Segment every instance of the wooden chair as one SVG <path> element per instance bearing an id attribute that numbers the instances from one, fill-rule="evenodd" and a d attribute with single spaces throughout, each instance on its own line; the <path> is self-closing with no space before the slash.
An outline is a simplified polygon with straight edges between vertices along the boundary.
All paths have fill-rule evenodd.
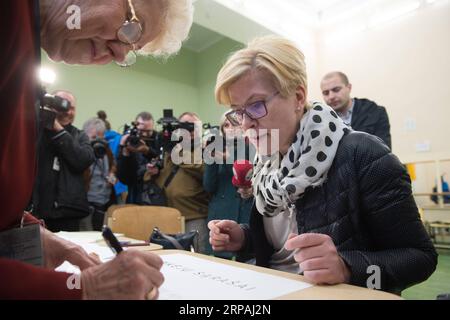
<path id="1" fill-rule="evenodd" d="M 115 210 L 120 208 L 138 206 L 134 204 L 115 204 L 110 206 L 109 206 L 104 217 L 104 225 L 109 225 L 107 226 L 111 227 L 111 222 L 112 214 Z"/>
<path id="2" fill-rule="evenodd" d="M 180 233 L 184 232 L 185 226 L 184 218 L 178 210 L 173 208 L 153 206 L 134 206 L 130 207 L 123 207 L 115 209 L 110 220 L 110 226 L 113 232 L 122 233 L 127 237 L 139 240 L 148 241 L 152 232 L 154 227 L 158 227 L 163 232 L 171 234 Z"/>

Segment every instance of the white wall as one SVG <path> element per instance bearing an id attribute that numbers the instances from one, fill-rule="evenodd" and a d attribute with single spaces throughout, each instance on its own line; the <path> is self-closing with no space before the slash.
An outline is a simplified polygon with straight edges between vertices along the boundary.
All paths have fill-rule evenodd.
<path id="1" fill-rule="evenodd" d="M 353 94 L 357 97 L 365 97 L 373 100 L 387 108 L 390 118 L 394 152 L 405 162 L 417 159 L 432 159 L 438 157 L 450 157 L 450 79 L 450 10 L 449 1 L 441 1 L 431 6 L 424 6 L 409 14 L 384 25 L 332 41 L 327 37 L 333 30 L 323 30 L 319 44 L 318 69 L 319 75 L 313 75 L 313 79 L 319 79 L 326 73 L 333 70 L 340 70 L 347 73 L 353 85 Z M 416 143 L 430 141 L 430 152 L 420 153 L 416 152 Z M 321 99 L 319 83 L 309 89 L 311 98 Z M 407 131 L 405 124 L 406 120 L 413 126 Z"/>

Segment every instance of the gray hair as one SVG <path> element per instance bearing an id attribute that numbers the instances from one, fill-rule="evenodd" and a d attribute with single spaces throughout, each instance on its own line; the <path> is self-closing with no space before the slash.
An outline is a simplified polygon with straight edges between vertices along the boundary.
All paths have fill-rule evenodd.
<path id="1" fill-rule="evenodd" d="M 87 120 L 83 125 L 83 131 L 87 133 L 88 132 L 93 129 L 95 129 L 97 133 L 98 132 L 104 132 L 106 131 L 106 127 L 104 121 L 98 118 L 94 117 Z"/>
<path id="2" fill-rule="evenodd" d="M 187 38 L 193 22 L 193 16 L 194 8 L 191 0 L 165 0 L 165 14 L 164 14 L 161 28 L 162 30 L 156 38 L 144 46 L 139 52 L 141 54 L 150 54 L 156 56 L 168 56 L 177 52 L 180 50 L 183 41 Z"/>

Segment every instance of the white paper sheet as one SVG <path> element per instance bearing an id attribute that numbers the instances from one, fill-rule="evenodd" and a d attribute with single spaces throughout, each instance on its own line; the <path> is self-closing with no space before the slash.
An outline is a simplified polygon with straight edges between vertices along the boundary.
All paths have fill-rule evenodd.
<path id="1" fill-rule="evenodd" d="M 160 300 L 260 300 L 273 299 L 290 293 L 311 287 L 311 285 L 305 282 L 288 279 L 281 277 L 202 259 L 184 254 L 170 254 L 161 256 L 164 262 L 162 270 L 165 280 L 163 284 L 160 288 L 159 297 Z"/>
<path id="2" fill-rule="evenodd" d="M 93 253 L 97 254 L 102 262 L 106 262 L 114 258 L 115 255 L 109 247 L 93 243 L 87 243 L 77 242 L 88 254 Z M 80 274 L 79 268 L 73 265 L 67 261 L 66 261 L 54 270 L 55 271 Z"/>
<path id="3" fill-rule="evenodd" d="M 104 243 L 104 241 L 102 235 L 100 231 L 94 231 L 74 232 L 70 232 L 62 231 L 54 234 L 64 239 L 78 244 L 91 243 L 100 243 L 98 242 Z M 115 233 L 113 234 L 117 237 L 119 237 L 123 236 L 123 234 Z"/>

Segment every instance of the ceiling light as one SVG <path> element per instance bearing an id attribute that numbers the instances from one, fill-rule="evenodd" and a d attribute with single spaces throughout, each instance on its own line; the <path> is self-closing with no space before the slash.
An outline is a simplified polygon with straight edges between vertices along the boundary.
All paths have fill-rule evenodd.
<path id="1" fill-rule="evenodd" d="M 56 73 L 50 69 L 44 67 L 40 67 L 38 72 L 38 76 L 42 84 L 50 85 L 54 83 L 56 79 Z"/>

